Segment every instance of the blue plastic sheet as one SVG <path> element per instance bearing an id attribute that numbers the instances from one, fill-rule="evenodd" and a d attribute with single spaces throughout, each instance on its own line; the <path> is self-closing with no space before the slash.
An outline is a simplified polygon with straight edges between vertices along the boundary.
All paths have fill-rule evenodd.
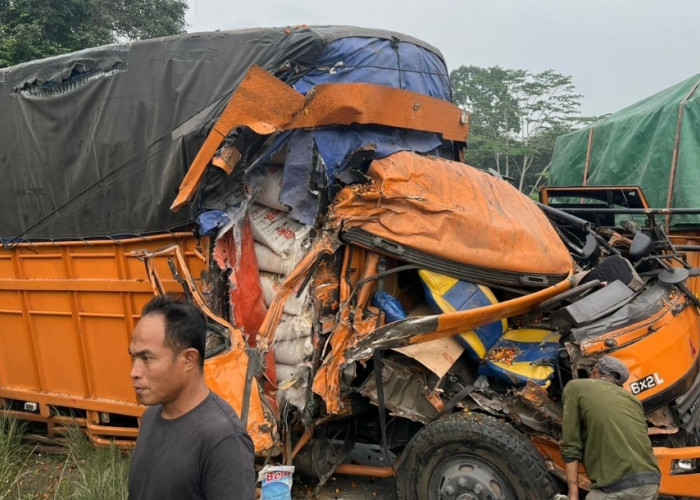
<path id="1" fill-rule="evenodd" d="M 198 216 L 196 220 L 200 230 L 200 234 L 204 236 L 216 234 L 217 230 L 227 224 L 230 220 L 226 213 L 220 210 L 210 210 L 202 213 Z"/>
<path id="2" fill-rule="evenodd" d="M 351 37 L 337 40 L 329 44 L 313 68 L 294 84 L 294 88 L 304 94 L 320 83 L 359 82 L 384 85 L 409 90 L 449 101 L 451 96 L 448 72 L 441 58 L 427 49 L 408 42 L 375 38 Z M 381 158 L 399 151 L 434 152 L 442 143 L 440 137 L 434 133 L 377 126 L 344 126 L 293 134 L 289 140 L 280 202 L 292 207 L 292 217 L 301 222 L 311 224 L 316 219 L 319 205 L 319 196 L 310 186 L 321 183 L 312 178 L 315 173 L 312 163 L 312 145 L 316 146 L 325 166 L 326 185 L 331 185 L 333 180 L 345 167 L 351 153 L 369 145 L 374 147 L 373 158 Z"/>
<path id="3" fill-rule="evenodd" d="M 391 323 L 406 318 L 406 314 L 400 302 L 395 297 L 384 290 L 378 290 L 373 296 L 373 305 L 385 313 L 386 323 Z"/>

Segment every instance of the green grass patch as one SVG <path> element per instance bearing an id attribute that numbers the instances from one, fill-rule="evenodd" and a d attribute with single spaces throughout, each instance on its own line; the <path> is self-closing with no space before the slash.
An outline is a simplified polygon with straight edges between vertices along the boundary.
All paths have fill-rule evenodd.
<path id="1" fill-rule="evenodd" d="M 35 499 L 58 500 L 126 500 L 128 496 L 128 456 L 115 446 L 93 447 L 79 426 L 68 427 L 64 436 L 60 441 L 63 446 L 60 453 L 48 454 L 36 452 L 36 447 L 26 444 L 26 425 L 0 413 L 0 500 L 24 500 Z"/>
<path id="2" fill-rule="evenodd" d="M 127 455 L 114 445 L 97 447 L 93 447 L 79 428 L 73 427 L 68 429 L 67 440 L 68 455 L 67 464 L 70 474 L 66 475 L 67 480 L 62 480 L 57 490 L 62 496 L 58 497 L 78 500 L 102 499 L 107 500 L 125 500 L 129 497 L 127 485 L 129 464 Z"/>
<path id="3" fill-rule="evenodd" d="M 0 413 L 0 500 L 22 498 L 20 481 L 27 464 L 34 450 L 23 443 L 23 438 L 25 431 L 25 426 L 14 419 L 7 417 L 5 413 Z"/>

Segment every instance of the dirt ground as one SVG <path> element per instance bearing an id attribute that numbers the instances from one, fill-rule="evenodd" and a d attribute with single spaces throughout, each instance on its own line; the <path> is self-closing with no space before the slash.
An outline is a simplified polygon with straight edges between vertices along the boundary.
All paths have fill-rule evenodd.
<path id="1" fill-rule="evenodd" d="M 292 496 L 293 500 L 364 500 L 368 499 L 385 500 L 397 500 L 395 489 L 395 483 L 394 478 L 380 479 L 339 475 L 335 475 L 330 478 L 326 485 L 319 489 L 311 479 L 295 478 L 293 485 Z M 35 453 L 29 460 L 24 469 L 23 475 L 20 480 L 21 496 L 19 500 L 42 499 L 51 499 L 55 498 L 56 489 L 60 481 L 72 472 L 72 467 L 66 467 L 66 454 L 46 453 Z"/>
<path id="2" fill-rule="evenodd" d="M 297 500 L 365 500 L 369 499 L 384 500 L 397 500 L 394 478 L 380 479 L 338 475 L 331 477 L 326 485 L 317 490 L 314 484 L 300 479 L 295 479 L 292 491 L 292 499 Z"/>
<path id="3" fill-rule="evenodd" d="M 20 496 L 18 500 L 39 499 L 51 499 L 55 498 L 56 490 L 61 480 L 66 478 L 74 470 L 74 466 L 66 464 L 66 454 L 44 453 L 35 453 L 31 455 L 23 469 L 23 473 L 18 482 Z"/>

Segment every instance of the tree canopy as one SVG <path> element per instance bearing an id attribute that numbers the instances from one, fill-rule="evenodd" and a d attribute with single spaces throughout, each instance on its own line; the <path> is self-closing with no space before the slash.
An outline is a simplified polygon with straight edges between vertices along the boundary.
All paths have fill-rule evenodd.
<path id="1" fill-rule="evenodd" d="M 455 104 L 472 111 L 469 143 L 465 155 L 466 162 L 484 169 L 492 169 L 504 176 L 514 178 L 516 186 L 524 192 L 529 192 L 536 188 L 538 181 L 547 171 L 556 137 L 589 120 L 579 115 L 580 96 L 572 83 L 571 77 L 549 70 L 534 74 L 524 70 L 515 70 L 498 67 L 484 68 L 473 66 L 461 66 L 450 73 Z"/>
<path id="2" fill-rule="evenodd" d="M 185 28 L 185 14 L 188 3 L 184 0 L 0 0 L 0 67 L 12 66 L 19 63 L 119 41 L 151 38 L 183 33 Z"/>

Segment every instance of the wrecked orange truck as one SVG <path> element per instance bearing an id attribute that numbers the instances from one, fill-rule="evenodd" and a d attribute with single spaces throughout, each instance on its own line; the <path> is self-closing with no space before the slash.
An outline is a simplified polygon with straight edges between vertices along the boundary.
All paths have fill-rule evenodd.
<path id="1" fill-rule="evenodd" d="M 626 387 L 643 402 L 663 474 L 662 493 L 687 497 L 698 496 L 700 407 L 698 299 L 685 283 L 696 274 L 655 221 L 653 210 L 616 203 L 594 208 L 599 213 L 615 213 L 610 222 L 566 210 L 581 207 L 582 193 L 563 193 L 561 202 L 538 205 L 504 181 L 460 162 L 470 117 L 452 104 L 447 70 L 438 50 L 411 37 L 385 31 L 343 27 L 301 27 L 197 34 L 98 48 L 0 70 L 2 126 L 12 140 L 2 143 L 0 290 L 0 399 L 7 414 L 45 424 L 52 433 L 77 420 L 93 442 L 133 445 L 143 407 L 136 404 L 129 377 L 128 339 L 143 305 L 155 294 L 176 293 L 197 304 L 208 316 L 206 383 L 235 407 L 254 441 L 257 455 L 290 465 L 324 483 L 334 472 L 396 478 L 400 498 L 550 498 L 562 489 L 563 465 L 558 449 L 561 427 L 561 392 L 567 381 L 588 375 L 597 358 L 608 353 L 624 361 L 632 373 Z M 614 194 L 595 192 L 590 199 L 613 200 Z M 582 473 L 581 488 L 591 487 Z"/>

